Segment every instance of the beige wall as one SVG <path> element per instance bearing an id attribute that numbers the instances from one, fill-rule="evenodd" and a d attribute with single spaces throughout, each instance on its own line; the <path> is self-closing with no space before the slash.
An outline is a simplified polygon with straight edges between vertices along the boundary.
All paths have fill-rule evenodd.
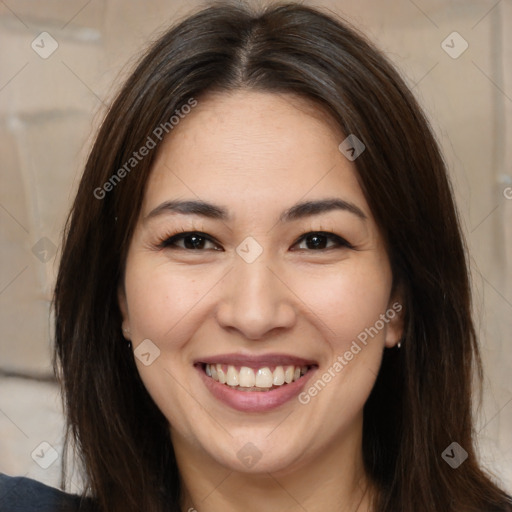
<path id="1" fill-rule="evenodd" d="M 56 266 L 55 251 L 59 243 L 59 235 L 88 147 L 93 126 L 98 122 L 110 97 L 143 45 L 174 19 L 183 15 L 199 2 L 152 0 L 80 0 L 56 1 L 8 0 L 0 3 L 0 243 L 2 257 L 0 271 L 0 369 L 48 374 L 50 337 L 49 302 Z M 428 113 L 445 151 L 472 254 L 476 307 L 487 378 L 478 431 L 484 461 L 512 491 L 512 282 L 512 187 L 512 111 L 512 67 L 505 65 L 512 61 L 512 2 L 508 0 L 396 0 L 336 0 L 304 3 L 326 6 L 352 21 L 380 45 L 401 69 Z M 60 419 L 53 386 L 1 378 L 0 389 L 0 471 L 29 475 L 55 484 L 58 463 L 45 470 L 35 465 L 29 454 L 44 439 L 60 452 Z M 452 58 L 441 46 L 443 39 L 456 30 L 470 46 L 457 58 Z M 36 36 L 47 31 L 59 45 L 56 51 L 45 60 L 30 46 L 34 39 L 38 51 L 43 54 L 51 49 L 52 40 Z M 464 41 L 455 39 L 451 53 L 458 51 Z"/>

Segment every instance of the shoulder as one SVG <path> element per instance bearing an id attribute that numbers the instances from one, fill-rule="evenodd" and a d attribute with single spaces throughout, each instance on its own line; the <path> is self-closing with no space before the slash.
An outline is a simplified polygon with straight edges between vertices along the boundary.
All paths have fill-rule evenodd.
<path id="1" fill-rule="evenodd" d="M 11 477 L 4 474 L 0 473 L 0 511 L 5 512 L 67 512 L 92 511 L 91 502 L 76 495 L 72 495 L 25 477 Z"/>

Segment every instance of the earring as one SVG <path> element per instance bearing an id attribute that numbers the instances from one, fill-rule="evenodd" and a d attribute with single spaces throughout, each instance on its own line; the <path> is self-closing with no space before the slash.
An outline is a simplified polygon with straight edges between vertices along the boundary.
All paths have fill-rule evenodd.
<path id="1" fill-rule="evenodd" d="M 400 349 L 401 347 L 401 342 L 400 340 L 397 344 L 397 348 Z"/>
<path id="2" fill-rule="evenodd" d="M 131 341 L 132 340 L 127 339 L 126 336 L 124 336 L 127 341 L 127 348 L 131 349 L 132 346 Z M 128 328 L 122 328 L 123 333 L 127 335 L 130 333 L 130 329 Z"/>

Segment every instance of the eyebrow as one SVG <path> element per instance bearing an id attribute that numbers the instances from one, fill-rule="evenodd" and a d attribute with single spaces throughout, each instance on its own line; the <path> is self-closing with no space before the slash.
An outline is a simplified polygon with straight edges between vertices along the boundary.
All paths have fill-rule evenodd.
<path id="1" fill-rule="evenodd" d="M 279 222 L 289 222 L 311 216 L 336 210 L 342 210 L 353 214 L 364 221 L 367 220 L 367 216 L 359 207 L 352 203 L 338 198 L 330 198 L 328 199 L 316 200 L 301 202 L 294 205 L 282 213 L 279 218 Z M 231 217 L 226 208 L 200 200 L 170 200 L 162 203 L 150 212 L 144 219 L 144 222 L 152 218 L 168 213 L 173 213 L 187 215 L 195 215 L 207 218 L 225 221 L 229 221 Z"/>

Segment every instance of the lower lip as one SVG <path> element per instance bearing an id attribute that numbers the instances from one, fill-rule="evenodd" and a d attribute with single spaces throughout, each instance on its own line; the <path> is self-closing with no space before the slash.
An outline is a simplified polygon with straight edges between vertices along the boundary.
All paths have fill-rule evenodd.
<path id="1" fill-rule="evenodd" d="M 213 395 L 219 400 L 229 406 L 237 410 L 245 412 L 262 412 L 274 409 L 282 405 L 291 400 L 299 394 L 317 368 L 312 368 L 303 376 L 296 381 L 282 386 L 269 391 L 241 391 L 234 389 L 227 385 L 221 383 L 206 375 L 202 366 L 196 366 L 206 386 Z"/>

